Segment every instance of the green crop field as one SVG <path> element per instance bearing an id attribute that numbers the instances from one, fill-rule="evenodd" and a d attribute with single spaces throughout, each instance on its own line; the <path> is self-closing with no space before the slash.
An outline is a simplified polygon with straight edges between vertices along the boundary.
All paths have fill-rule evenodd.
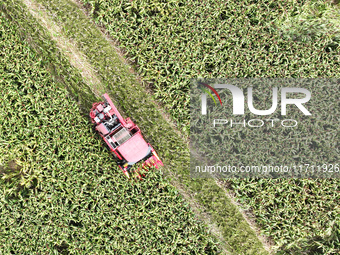
<path id="1" fill-rule="evenodd" d="M 215 242 L 197 220 L 188 206 L 179 195 L 177 190 L 164 179 L 159 171 L 150 172 L 147 182 L 129 183 L 108 155 L 100 140 L 94 134 L 88 120 L 82 117 L 79 107 L 64 87 L 53 78 L 48 69 L 46 59 L 49 53 L 35 51 L 23 38 L 19 25 L 26 20 L 14 20 L 20 9 L 15 10 L 10 4 L 8 8 L 0 7 L 0 88 L 1 92 L 0 159 L 1 188 L 0 197 L 0 254 L 7 254 L 114 254 L 166 254 L 177 253 L 214 254 L 218 252 Z M 64 62 L 65 79 L 70 78 L 70 83 L 81 83 L 81 77 L 74 68 Z"/>
<path id="2" fill-rule="evenodd" d="M 210 78 L 217 77 L 237 78 L 242 77 L 326 77 L 335 75 L 339 71 L 337 48 L 340 42 L 340 15 L 338 10 L 330 11 L 335 8 L 330 1 L 296 1 L 292 0 L 276 1 L 218 1 L 214 0 L 194 1 L 150 1 L 144 0 L 132 1 L 111 0 L 107 1 L 93 0 L 81 0 L 95 21 L 105 27 L 112 37 L 119 42 L 120 46 L 135 66 L 144 83 L 152 87 L 156 98 L 165 106 L 181 128 L 188 131 L 189 111 L 190 100 L 189 93 L 190 79 L 198 77 Z M 315 20 L 317 16 L 322 16 L 323 21 Z M 312 7 L 303 4 L 309 2 Z"/>
<path id="3" fill-rule="evenodd" d="M 164 105 L 181 128 L 187 131 L 189 116 L 189 96 L 190 78 L 201 78 L 223 77 L 230 78 L 253 77 L 265 77 L 320 78 L 339 77 L 340 25 L 340 9 L 337 1 L 188 1 L 118 1 L 81 0 L 92 18 L 107 30 L 114 39 L 118 41 L 142 78 L 143 82 L 154 89 L 154 96 Z M 306 252 L 313 252 L 317 254 L 335 254 L 339 252 L 339 229 L 340 215 L 339 180 L 244 180 L 235 179 L 226 181 L 226 186 L 230 188 L 246 211 L 253 213 L 266 236 L 274 241 L 273 249 L 288 254 Z M 339 152 L 337 140 L 339 129 L 337 123 L 333 122 L 331 139 L 332 147 L 327 156 L 333 162 L 339 162 Z M 322 127 L 311 134 L 311 139 L 330 138 Z M 338 102 L 332 100 L 339 110 Z M 340 88 L 334 88 L 335 93 Z M 249 161 L 254 156 L 250 154 Z M 314 88 L 317 95 L 318 89 Z"/>
<path id="4" fill-rule="evenodd" d="M 247 0 L 243 1 L 115 0 L 4 0 L 0 5 L 0 254 L 243 254 L 340 254 L 340 196 L 339 179 L 274 179 L 232 179 L 217 181 L 213 179 L 194 179 L 190 177 L 188 138 L 190 127 L 190 78 L 203 78 L 284 77 L 339 78 L 340 10 L 338 1 L 268 1 Z M 135 182 L 126 179 L 89 121 L 88 113 L 93 102 L 101 101 L 97 94 L 109 93 L 124 117 L 131 117 L 140 127 L 145 138 L 155 148 L 165 165 L 161 170 L 154 169 L 148 173 L 145 181 Z M 337 143 L 339 128 L 333 118 L 333 129 L 321 128 L 311 129 L 310 138 L 316 140 L 329 139 L 328 155 L 318 155 L 336 162 L 340 159 Z M 331 97 L 335 108 L 332 116 L 338 117 L 339 104 L 336 100 L 337 89 L 333 88 Z M 252 217 L 254 222 L 251 227 L 239 211 Z M 105 39 L 96 25 L 112 39 Z M 170 115 L 169 122 L 163 115 Z"/>

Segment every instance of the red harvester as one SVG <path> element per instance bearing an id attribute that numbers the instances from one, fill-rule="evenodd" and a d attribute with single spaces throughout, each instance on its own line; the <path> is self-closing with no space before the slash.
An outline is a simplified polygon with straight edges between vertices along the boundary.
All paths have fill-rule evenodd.
<path id="1" fill-rule="evenodd" d="M 144 161 L 139 169 L 135 171 L 140 179 L 142 179 L 140 173 L 141 168 L 147 171 L 152 166 L 158 167 L 158 165 L 163 166 L 162 162 L 155 151 L 150 144 L 145 141 L 138 126 L 131 121 L 130 117 L 124 120 L 112 102 L 107 93 L 103 94 L 104 102 L 94 103 L 90 112 L 91 121 L 95 124 L 95 128 L 106 143 L 114 155 L 119 161 L 118 165 L 122 170 L 125 175 L 129 178 L 129 173 L 134 164 Z"/>

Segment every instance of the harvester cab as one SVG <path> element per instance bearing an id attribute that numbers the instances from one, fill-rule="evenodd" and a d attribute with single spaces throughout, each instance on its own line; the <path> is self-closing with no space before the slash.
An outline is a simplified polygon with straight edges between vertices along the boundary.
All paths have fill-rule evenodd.
<path id="1" fill-rule="evenodd" d="M 150 167 L 154 166 L 157 168 L 164 165 L 163 164 L 156 152 L 150 144 L 145 141 L 138 126 L 129 118 L 125 119 L 121 116 L 117 109 L 107 94 L 103 94 L 104 101 L 102 102 L 94 103 L 90 111 L 90 115 L 92 123 L 95 124 L 95 128 L 106 143 L 110 150 L 119 161 L 118 165 L 126 176 L 130 179 L 131 170 L 133 165 L 143 161 L 141 167 L 134 171 L 138 178 L 142 179 L 140 173 L 143 171 L 147 171 Z"/>

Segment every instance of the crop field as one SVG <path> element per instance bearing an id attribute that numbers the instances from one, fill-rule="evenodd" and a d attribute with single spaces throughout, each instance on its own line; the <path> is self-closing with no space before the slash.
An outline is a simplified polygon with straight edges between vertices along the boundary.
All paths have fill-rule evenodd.
<path id="1" fill-rule="evenodd" d="M 291 0 L 277 1 L 217 1 L 213 0 L 195 1 L 132 1 L 111 0 L 107 1 L 93 0 L 81 0 L 97 23 L 103 25 L 114 39 L 117 40 L 135 66 L 144 83 L 152 87 L 156 98 L 166 107 L 181 129 L 188 131 L 190 96 L 189 95 L 190 79 L 200 77 L 208 78 L 219 77 L 236 78 L 245 77 L 333 77 L 338 71 L 338 55 L 336 49 L 340 42 L 339 11 L 329 11 L 334 8 L 330 1 L 295 1 Z M 323 15 L 321 22 L 312 18 Z M 309 2 L 312 7 L 303 5 Z"/>
<path id="2" fill-rule="evenodd" d="M 85 0 L 5 0 L 0 5 L 0 191 L 0 254 L 236 254 L 269 254 L 259 235 L 266 236 L 273 252 L 279 254 L 334 254 L 340 253 L 340 206 L 339 179 L 314 180 L 302 179 L 230 179 L 219 182 L 213 179 L 191 179 L 189 171 L 189 153 L 187 137 L 190 129 L 190 78 L 237 77 L 339 77 L 340 10 L 335 1 L 205 1 Z M 154 169 L 147 174 L 146 182 L 130 182 L 123 175 L 89 122 L 88 113 L 92 103 L 99 101 L 98 94 L 108 92 L 124 117 L 131 117 L 138 125 L 147 141 L 151 143 L 166 165 L 160 170 Z M 329 157 L 335 162 L 340 158 L 336 140 L 339 130 L 335 122 L 333 130 L 311 129 L 311 135 L 317 141 L 327 136 L 326 130 L 332 135 Z M 124 56 L 119 56 L 112 43 L 105 39 L 93 23 L 98 25 L 109 34 Z M 251 215 L 260 231 L 254 231 L 239 211 Z M 168 113 L 182 135 L 176 133 L 172 124 L 163 117 Z M 80 4 L 86 9 L 92 21 L 80 11 Z M 336 97 L 337 90 L 333 89 L 332 99 Z M 238 204 L 231 203 L 230 194 Z"/>
<path id="3" fill-rule="evenodd" d="M 185 1 L 121 1 L 81 0 L 96 23 L 104 27 L 119 44 L 140 74 L 145 85 L 153 88 L 155 97 L 166 107 L 181 129 L 189 131 L 189 96 L 190 78 L 201 78 L 224 77 L 228 78 L 257 77 L 328 78 L 339 77 L 340 14 L 338 1 Z M 235 194 L 235 198 L 243 205 L 243 209 L 254 214 L 257 222 L 265 234 L 274 241 L 273 249 L 284 254 L 300 253 L 337 254 L 340 248 L 339 235 L 340 210 L 339 201 L 339 180 L 250 180 L 230 179 L 224 184 Z M 338 124 L 334 123 L 331 142 L 333 146 L 328 156 L 334 163 L 339 161 L 339 153 L 337 138 L 339 131 Z M 328 130 L 322 128 L 311 132 L 311 139 L 318 141 L 327 136 Z M 314 88 L 315 93 L 318 94 L 318 88 Z M 333 101 L 338 108 L 338 101 Z M 296 154 L 301 155 L 302 149 Z M 339 88 L 335 88 L 335 94 Z"/>
<path id="4" fill-rule="evenodd" d="M 204 180 L 197 180 L 190 178 L 189 165 L 189 154 L 187 142 L 183 140 L 181 136 L 174 132 L 172 125 L 159 113 L 163 110 L 156 107 L 150 95 L 145 92 L 129 69 L 127 65 L 120 61 L 113 47 L 84 15 L 77 5 L 69 1 L 38 1 L 43 5 L 35 10 L 42 15 L 44 22 L 41 23 L 48 29 L 58 25 L 59 29 L 49 31 L 52 37 L 70 38 L 78 46 L 78 50 L 84 54 L 101 81 L 121 111 L 127 116 L 131 116 L 139 126 L 147 140 L 151 142 L 165 164 L 163 169 L 167 179 L 179 189 L 204 225 L 209 224 L 208 228 L 220 241 L 222 249 L 237 253 L 258 254 L 267 254 L 256 235 L 254 230 L 250 227 L 237 208 L 230 200 L 224 190 L 219 187 L 214 179 Z M 25 31 L 24 35 L 31 41 L 37 42 L 39 46 L 31 45 L 38 50 L 44 49 L 49 55 L 46 61 L 52 65 L 49 69 L 58 81 L 67 88 L 83 110 L 83 114 L 88 118 L 88 110 L 95 99 L 91 91 L 94 87 L 90 84 L 85 84 L 78 78 L 71 82 L 70 71 L 64 69 L 69 65 L 59 59 L 60 52 L 51 46 L 50 38 L 43 34 L 44 30 L 37 27 L 34 20 L 25 26 L 31 18 L 23 8 L 12 16 L 17 20 L 26 20 L 21 24 Z M 56 40 L 58 48 L 60 42 Z"/>
<path id="5" fill-rule="evenodd" d="M 204 230 L 174 187 L 164 180 L 160 172 L 151 172 L 148 176 L 148 182 L 141 182 L 131 185 L 107 156 L 100 140 L 92 136 L 92 129 L 86 119 L 81 116 L 79 107 L 63 88 L 53 79 L 41 56 L 20 36 L 19 24 L 10 20 L 10 16 L 1 9 L 0 14 L 0 46 L 1 50 L 0 67 L 1 110 L 0 143 L 1 186 L 0 199 L 0 254 L 30 254 L 34 253 L 61 254 L 100 254 L 104 253 L 127 254 L 166 254 L 177 253 L 216 254 L 217 250 L 215 243 Z M 69 66 L 70 76 L 77 72 Z"/>
<path id="6" fill-rule="evenodd" d="M 227 236 L 229 241 L 221 244 L 205 225 L 206 219 L 196 220 L 188 204 L 181 203 L 183 199 L 169 182 L 169 175 L 166 182 L 161 172 L 148 175 L 148 182 L 131 185 L 125 179 L 89 123 L 87 115 L 92 102 L 99 100 L 92 92 L 92 88 L 66 57 L 59 45 L 32 16 L 20 1 L 6 1 L 1 4 L 1 86 L 2 90 L 1 105 L 4 110 L 1 114 L 0 147 L 1 197 L 0 201 L 1 217 L 1 252 L 24 253 L 40 252 L 68 254 L 89 254 L 89 252 L 121 254 L 142 254 L 146 252 L 166 254 L 172 253 L 216 254 L 227 246 L 229 251 L 253 254 L 267 254 L 255 234 L 249 227 L 239 212 L 213 180 L 203 181 L 191 180 L 187 169 L 188 159 L 186 145 L 148 99 L 150 95 L 142 93 L 124 64 L 120 63 L 105 39 L 99 40 L 98 31 L 94 29 L 89 21 L 79 18 L 80 11 L 76 5 L 49 5 L 62 11 L 66 8 L 75 10 L 64 14 L 86 25 L 83 31 L 79 30 L 80 25 L 73 20 L 67 21 L 74 25 L 62 32 L 78 29 L 73 35 L 81 34 L 84 41 L 77 42 L 88 50 L 87 40 L 95 43 L 96 49 L 91 48 L 92 52 L 102 53 L 87 55 L 91 63 L 97 63 L 97 70 L 103 82 L 117 85 L 109 87 L 110 94 L 115 96 L 116 104 L 135 119 L 142 129 L 145 136 L 153 145 L 165 164 L 164 171 L 170 168 L 176 169 L 176 174 L 170 178 L 182 182 L 181 191 L 188 187 L 195 192 L 187 203 L 195 199 L 205 206 L 199 209 L 212 214 L 213 224 L 222 229 L 222 240 Z M 177 238 L 167 239 L 170 229 L 161 227 L 171 223 Z M 188 217 L 188 229 L 175 224 L 187 224 L 182 220 Z M 172 205 L 183 212 L 170 210 Z M 183 245 L 176 244 L 182 237 Z M 165 187 L 170 190 L 162 195 Z M 142 229 L 139 237 L 136 229 Z M 148 108 L 147 114 L 140 111 Z M 49 28 L 56 25 L 45 24 Z M 54 15 L 57 20 L 61 17 Z"/>

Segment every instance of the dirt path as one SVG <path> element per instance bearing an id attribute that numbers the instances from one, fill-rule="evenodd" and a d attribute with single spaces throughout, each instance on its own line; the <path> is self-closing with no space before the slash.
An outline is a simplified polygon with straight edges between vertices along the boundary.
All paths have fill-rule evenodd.
<path id="1" fill-rule="evenodd" d="M 229 198 L 232 203 L 236 206 L 243 217 L 256 234 L 258 238 L 262 243 L 264 247 L 269 254 L 272 254 L 271 250 L 273 250 L 271 248 L 274 244 L 274 242 L 267 237 L 263 235 L 260 233 L 260 229 L 256 224 L 255 220 L 255 216 L 249 211 L 244 210 L 240 207 L 243 206 L 235 200 L 235 195 L 229 192 L 228 191 L 226 185 L 227 184 L 222 181 L 217 179 L 215 179 L 216 183 L 220 188 L 224 190 L 226 194 Z"/>
<path id="2" fill-rule="evenodd" d="M 70 61 L 71 65 L 79 70 L 85 82 L 96 96 L 100 98 L 106 91 L 100 80 L 94 67 L 89 62 L 84 54 L 78 50 L 77 43 L 64 35 L 61 28 L 50 18 L 44 6 L 31 0 L 22 0 L 24 4 L 28 7 L 29 12 L 47 29 L 52 39 L 56 42 L 58 49 L 60 49 Z M 121 61 L 127 66 L 129 66 L 129 71 L 135 75 L 140 84 L 142 83 L 140 78 L 126 60 L 122 51 L 117 47 L 117 43 L 106 32 L 104 28 L 97 26 L 103 36 L 112 46 L 116 51 Z M 175 123 L 171 119 L 170 115 L 166 113 L 158 102 L 154 101 L 157 106 L 159 111 L 167 122 L 172 125 L 177 134 L 181 136 L 184 141 L 188 143 L 188 139 L 179 131 Z M 88 16 L 88 12 L 80 2 L 76 0 L 70 0 L 73 2 L 79 7 L 86 16 Z M 148 93 L 152 94 L 151 90 L 146 88 Z"/>
<path id="3" fill-rule="evenodd" d="M 41 4 L 34 2 L 30 0 L 22 0 L 24 4 L 28 7 L 29 12 L 46 28 L 50 35 L 52 39 L 56 42 L 57 46 L 67 57 L 72 65 L 79 70 L 86 83 L 94 94 L 98 97 L 105 91 L 104 87 L 102 85 L 100 80 L 96 74 L 96 71 L 87 60 L 86 56 L 79 51 L 75 42 L 69 38 L 63 35 L 61 28 L 50 18 L 45 9 Z"/>
<path id="4" fill-rule="evenodd" d="M 136 72 L 131 66 L 132 62 L 127 59 L 125 53 L 119 47 L 119 43 L 112 38 L 104 27 L 99 25 L 94 22 L 91 23 L 98 28 L 102 35 L 106 40 L 116 51 L 119 58 L 122 63 L 127 66 L 130 73 L 134 74 L 134 75 L 139 83 L 139 84 L 143 84 L 141 77 Z M 166 121 L 172 126 L 174 131 L 182 138 L 184 142 L 189 143 L 188 137 L 185 136 L 178 128 L 175 122 L 174 122 L 169 114 L 165 112 L 163 106 L 158 102 L 154 100 L 153 101 L 153 102 L 157 107 L 158 110 Z M 84 7 L 80 0 L 69 0 L 74 3 L 75 3 L 84 14 L 87 17 L 89 17 L 89 11 L 88 9 Z M 151 95 L 153 94 L 152 90 L 146 85 L 143 86 L 147 93 Z"/>

